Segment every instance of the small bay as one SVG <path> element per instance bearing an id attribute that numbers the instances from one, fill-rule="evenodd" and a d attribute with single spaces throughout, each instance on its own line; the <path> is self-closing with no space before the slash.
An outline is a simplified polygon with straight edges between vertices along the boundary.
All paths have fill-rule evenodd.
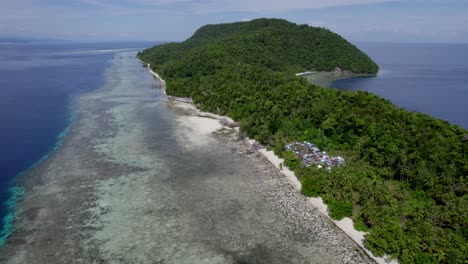
<path id="1" fill-rule="evenodd" d="M 432 44 L 414 43 L 410 44 L 396 43 L 362 43 L 357 46 L 371 57 L 381 67 L 377 76 L 340 79 L 333 81 L 330 86 L 341 89 L 368 91 L 388 99 L 393 103 L 410 111 L 422 112 L 468 129 L 468 44 Z"/>

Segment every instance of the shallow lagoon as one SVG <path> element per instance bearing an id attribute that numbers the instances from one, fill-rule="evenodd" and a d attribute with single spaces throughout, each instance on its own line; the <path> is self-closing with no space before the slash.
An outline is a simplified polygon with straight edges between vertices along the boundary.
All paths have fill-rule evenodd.
<path id="1" fill-rule="evenodd" d="M 260 154 L 247 154 L 251 147 L 231 130 L 219 131 L 213 134 L 197 125 L 201 117 L 198 112 L 188 112 L 187 108 L 173 108 L 161 90 L 150 89 L 155 79 L 135 60 L 134 53 L 115 56 L 105 74 L 105 84 L 100 89 L 81 95 L 74 100 L 73 109 L 77 116 L 61 147 L 52 155 L 28 174 L 24 183 L 25 194 L 18 205 L 19 213 L 15 231 L 9 241 L 0 251 L 0 260 L 9 263 L 107 263 L 218 263 L 372 263 L 363 251 L 327 218 L 306 203 L 306 198 L 296 191 L 286 178 Z"/>
<path id="2" fill-rule="evenodd" d="M 153 43 L 93 43 L 81 44 L 0 44 L 0 122 L 1 126 L 0 135 L 0 169 L 0 220 L 0 246 L 10 232 L 12 218 L 11 210 L 15 205 L 15 200 L 21 193 L 21 188 L 13 188 L 18 175 L 44 160 L 59 147 L 68 127 L 73 119 L 73 114 L 70 110 L 69 105 L 72 98 L 84 92 L 91 91 L 101 86 L 104 80 L 104 72 L 109 65 L 109 60 L 119 51 L 123 49 L 141 49 L 151 46 Z"/>

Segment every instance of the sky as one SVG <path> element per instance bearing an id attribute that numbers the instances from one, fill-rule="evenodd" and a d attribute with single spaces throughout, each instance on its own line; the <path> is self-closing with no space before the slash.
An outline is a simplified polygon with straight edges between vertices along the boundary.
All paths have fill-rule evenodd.
<path id="1" fill-rule="evenodd" d="M 263 17 L 274 18 L 282 18 L 298 24 L 325 27 L 354 42 L 468 42 L 468 0 L 0 0 L 0 37 L 19 37 L 48 38 L 77 41 L 181 41 L 191 36 L 196 29 L 206 24 L 211 24 L 250 20 Z"/>

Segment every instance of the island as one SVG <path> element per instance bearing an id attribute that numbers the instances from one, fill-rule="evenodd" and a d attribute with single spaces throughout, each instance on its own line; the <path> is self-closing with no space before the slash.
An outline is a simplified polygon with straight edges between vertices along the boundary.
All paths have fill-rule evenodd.
<path id="1" fill-rule="evenodd" d="M 191 98 L 195 106 L 201 110 L 228 116 L 239 123 L 241 135 L 255 140 L 273 150 L 295 174 L 300 181 L 303 195 L 322 198 L 327 205 L 331 216 L 337 219 L 350 216 L 356 229 L 367 232 L 364 245 L 377 256 L 389 255 L 403 263 L 463 263 L 468 257 L 468 156 L 468 132 L 460 127 L 427 115 L 398 108 L 389 101 L 367 92 L 356 92 L 325 88 L 310 83 L 297 73 L 320 71 L 342 71 L 366 74 L 376 74 L 380 68 L 368 56 L 342 37 L 326 29 L 295 24 L 282 19 L 257 19 L 252 21 L 205 26 L 197 30 L 192 37 L 183 42 L 159 45 L 139 53 L 137 58 L 146 63 L 166 81 L 166 93 L 171 96 Z M 343 165 L 326 168 L 322 166 L 307 166 L 309 154 L 290 146 L 301 146 L 326 152 L 331 156 L 344 159 Z"/>

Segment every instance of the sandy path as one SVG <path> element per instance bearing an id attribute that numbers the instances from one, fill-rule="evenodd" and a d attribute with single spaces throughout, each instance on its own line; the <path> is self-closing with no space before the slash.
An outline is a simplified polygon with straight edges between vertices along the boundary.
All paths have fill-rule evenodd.
<path id="1" fill-rule="evenodd" d="M 183 110 L 170 108 L 161 92 L 150 89 L 152 80 L 137 62 L 126 54 L 114 58 L 107 74 L 107 83 L 101 90 L 77 98 L 75 105 L 77 119 L 58 152 L 24 178 L 25 196 L 18 206 L 16 230 L 6 246 L 0 252 L 0 262 L 5 263 L 372 263 L 359 247 L 314 208 L 307 206 L 306 199 L 294 191 L 284 176 L 260 154 L 246 155 L 248 145 L 238 139 L 229 129 L 211 133 L 217 126 L 214 120 L 203 120 Z"/>

